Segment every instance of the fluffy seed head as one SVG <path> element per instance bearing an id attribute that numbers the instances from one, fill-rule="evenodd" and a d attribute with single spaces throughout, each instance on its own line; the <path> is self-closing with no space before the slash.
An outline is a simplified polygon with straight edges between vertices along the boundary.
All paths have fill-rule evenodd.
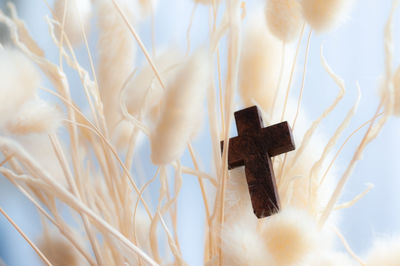
<path id="1" fill-rule="evenodd" d="M 26 103 L 22 105 L 18 111 L 10 117 L 5 126 L 8 131 L 13 134 L 18 135 L 23 135 L 33 133 L 46 133 L 50 134 L 55 132 L 61 123 L 61 115 L 59 111 L 55 108 L 44 101 L 38 99 Z"/>
<path id="2" fill-rule="evenodd" d="M 145 113 L 155 106 L 160 104 L 161 99 L 163 95 L 163 89 L 156 77 L 153 70 L 146 61 L 146 63 L 135 77 L 128 82 L 125 92 L 126 103 L 128 111 L 133 115 L 137 115 L 141 111 Z M 176 74 L 177 67 L 182 57 L 178 50 L 171 49 L 166 51 L 154 60 L 161 77 L 168 83 L 173 75 Z"/>
<path id="3" fill-rule="evenodd" d="M 366 264 L 368 266 L 377 266 L 381 265 L 390 266 L 398 266 L 400 262 L 400 237 L 395 238 L 381 239 L 375 242 L 374 245 L 367 255 Z"/>
<path id="4" fill-rule="evenodd" d="M 45 234 L 39 241 L 38 247 L 54 266 L 62 266 L 66 265 L 75 266 L 82 265 L 83 262 L 80 256 L 72 245 L 59 235 L 51 233 L 53 234 Z"/>
<path id="5" fill-rule="evenodd" d="M 136 51 L 135 41 L 132 36 L 127 26 L 119 13 L 111 1 L 105 0 L 99 0 L 97 10 L 99 34 L 98 48 L 99 52 L 99 62 L 98 66 L 99 88 L 104 108 L 104 112 L 107 124 L 111 133 L 114 134 L 115 127 L 122 117 L 120 113 L 120 92 L 125 82 L 133 70 Z M 126 0 L 117 0 L 117 2 L 132 24 L 134 22 L 133 15 L 134 14 L 135 2 Z"/>
<path id="6" fill-rule="evenodd" d="M 147 16 L 151 14 L 156 9 L 158 4 L 158 0 L 139 0 L 140 10 L 142 14 L 142 16 Z"/>
<path id="7" fill-rule="evenodd" d="M 19 52 L 17 50 L 5 49 L 0 49 L 0 98 L 2 101 L 0 105 L 0 120 L 4 121 L 8 119 L 9 114 L 13 113 L 22 104 L 32 98 L 33 98 L 40 83 L 40 76 L 32 62 Z"/>
<path id="8" fill-rule="evenodd" d="M 352 5 L 354 1 L 352 0 L 302 0 L 301 3 L 304 17 L 309 24 L 314 29 L 318 31 L 323 31 L 327 30 L 336 26 L 346 19 L 346 16 Z"/>
<path id="9" fill-rule="evenodd" d="M 268 0 L 267 3 L 265 12 L 267 24 L 272 34 L 279 39 L 283 41 L 289 42 L 294 40 L 299 35 L 301 28 L 303 24 L 303 16 L 301 10 L 301 6 L 297 0 Z"/>
<path id="10" fill-rule="evenodd" d="M 318 233 L 316 225 L 310 216 L 306 213 L 302 211 L 294 209 L 286 209 L 266 219 L 261 228 L 261 234 L 270 253 L 275 259 L 278 265 L 283 265 L 300 262 L 306 258 L 313 249 L 317 247 L 317 235 Z"/>
<path id="11" fill-rule="evenodd" d="M 268 30 L 264 22 L 264 19 L 262 15 L 256 15 L 247 23 L 245 31 L 245 36 L 243 39 L 243 47 L 240 60 L 239 81 L 239 92 L 245 106 L 251 106 L 256 102 L 264 111 L 270 113 L 272 109 L 275 94 L 277 90 L 278 82 L 279 78 L 282 53 L 282 47 L 281 42 L 274 38 Z"/>
<path id="12" fill-rule="evenodd" d="M 225 221 L 236 221 L 237 217 L 247 215 L 255 218 L 252 208 L 252 206 L 244 169 L 244 167 L 238 167 L 229 171 L 229 178 L 227 181 L 227 185 L 225 197 Z"/>
<path id="13" fill-rule="evenodd" d="M 222 232 L 222 248 L 224 265 L 228 266 L 254 265 L 258 266 L 265 265 L 276 265 L 273 260 L 273 259 L 266 249 L 265 243 L 257 230 L 257 220 L 253 214 L 253 219 L 249 220 L 250 217 L 237 217 L 238 219 L 231 224 L 226 224 Z"/>
<path id="14" fill-rule="evenodd" d="M 81 43 L 83 39 L 82 30 L 87 34 L 89 30 L 91 11 L 91 0 L 56 0 L 54 7 L 54 15 L 56 20 L 62 25 L 65 12 L 64 30 L 69 39 L 72 45 L 76 45 Z"/>
<path id="15" fill-rule="evenodd" d="M 183 152 L 189 140 L 198 127 L 199 122 L 197 118 L 203 113 L 203 100 L 210 81 L 210 58 L 208 53 L 203 50 L 199 50 L 185 63 L 181 67 L 173 81 L 168 85 L 166 97 L 162 107 L 161 115 L 154 131 L 151 137 L 151 158 L 154 164 L 165 164 L 179 158 Z"/>

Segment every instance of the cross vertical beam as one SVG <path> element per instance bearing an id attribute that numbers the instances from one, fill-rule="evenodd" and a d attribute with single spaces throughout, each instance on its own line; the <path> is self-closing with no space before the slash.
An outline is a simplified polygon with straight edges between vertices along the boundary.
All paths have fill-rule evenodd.
<path id="1" fill-rule="evenodd" d="M 234 137 L 229 140 L 228 166 L 229 169 L 245 165 L 245 172 L 254 213 L 259 218 L 266 217 L 278 211 L 280 207 L 280 203 L 272 164 L 271 157 L 294 150 L 295 146 L 291 130 L 287 122 L 284 122 L 264 128 L 262 118 L 256 105 L 248 108 L 235 112 L 235 117 L 238 136 Z M 223 146 L 223 142 L 221 142 L 221 149 Z"/>

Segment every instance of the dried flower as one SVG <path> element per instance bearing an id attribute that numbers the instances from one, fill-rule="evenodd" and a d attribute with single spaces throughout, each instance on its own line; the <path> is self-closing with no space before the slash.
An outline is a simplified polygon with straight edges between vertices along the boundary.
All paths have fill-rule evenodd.
<path id="1" fill-rule="evenodd" d="M 301 10 L 301 6 L 297 0 L 268 0 L 266 6 L 265 12 L 267 24 L 272 34 L 282 41 L 289 42 L 294 40 L 299 34 L 303 25 L 303 18 Z"/>
<path id="2" fill-rule="evenodd" d="M 112 1 L 101 0 L 98 4 L 98 16 L 99 38 L 98 44 L 99 50 L 99 58 L 98 73 L 101 98 L 104 106 L 104 113 L 110 131 L 113 132 L 117 124 L 121 119 L 119 104 L 120 104 L 119 98 L 120 92 L 125 82 L 133 70 L 136 49 L 135 42 L 127 26 L 114 6 Z M 133 10 L 134 6 L 133 2 L 118 0 L 119 4 L 131 21 L 133 20 Z"/>
<path id="3" fill-rule="evenodd" d="M 31 61 L 24 56 L 19 51 L 11 49 L 0 49 L 0 98 L 2 102 L 0 106 L 0 120 L 4 121 L 8 119 L 9 114 L 14 112 L 17 108 L 30 99 L 34 98 L 40 83 L 40 77 L 39 73 Z"/>
<path id="4" fill-rule="evenodd" d="M 280 42 L 270 34 L 261 16 L 255 15 L 246 27 L 245 34 L 245 38 L 243 38 L 243 47 L 240 60 L 239 79 L 239 92 L 245 106 L 250 106 L 256 103 L 266 112 L 271 112 L 275 96 L 278 90 L 278 85 L 282 55 L 282 46 Z"/>
<path id="5" fill-rule="evenodd" d="M 83 39 L 83 33 L 87 34 L 89 31 L 91 11 L 92 11 L 91 2 L 90 0 L 57 0 L 54 5 L 54 14 L 55 18 L 59 21 L 60 25 L 64 25 L 64 30 L 71 44 L 76 45 L 81 43 Z"/>
<path id="6" fill-rule="evenodd" d="M 268 251 L 275 259 L 278 265 L 285 265 L 300 262 L 308 256 L 310 252 L 317 248 L 318 232 L 316 224 L 310 216 L 306 212 L 294 209 L 286 209 L 266 219 L 262 225 L 261 234 L 265 242 Z"/>
<path id="7" fill-rule="evenodd" d="M 238 216 L 236 220 L 233 223 L 225 225 L 222 231 L 222 248 L 224 265 L 230 266 L 249 265 L 254 265 L 258 266 L 265 265 L 275 265 L 273 258 L 269 252 L 268 252 L 262 237 L 257 230 L 257 220 L 253 214 L 252 217 L 244 216 Z"/>
<path id="8" fill-rule="evenodd" d="M 13 114 L 11 114 L 9 119 L 6 123 L 6 127 L 7 131 L 13 134 L 18 135 L 23 135 L 33 133 L 45 133 L 50 134 L 54 133 L 61 124 L 61 115 L 59 111 L 44 101 L 39 99 L 24 103 L 19 110 Z"/>
<path id="9" fill-rule="evenodd" d="M 400 259 L 400 238 L 391 237 L 393 238 L 380 239 L 376 240 L 372 248 L 368 253 L 366 261 L 366 266 L 377 266 L 381 265 L 390 266 L 395 266 L 399 265 Z"/>
<path id="10" fill-rule="evenodd" d="M 346 17 L 347 13 L 350 9 L 354 1 L 350 0 L 302 0 L 301 3 L 304 17 L 309 24 L 314 29 L 318 31 L 324 31 L 336 26 L 342 22 Z"/>
<path id="11" fill-rule="evenodd" d="M 83 262 L 74 247 L 64 238 L 61 235 L 53 233 L 45 233 L 42 238 L 39 242 L 39 248 L 54 266 L 66 266 L 64 265 L 75 266 L 82 265 Z"/>
<path id="12" fill-rule="evenodd" d="M 169 85 L 167 89 L 168 91 L 162 109 L 160 118 L 155 128 L 151 137 L 151 149 L 152 151 L 151 158 L 154 164 L 164 164 L 169 163 L 179 158 L 191 137 L 196 130 L 199 122 L 197 118 L 202 114 L 203 104 L 205 93 L 210 83 L 210 64 L 211 60 L 207 52 L 200 50 L 195 53 L 181 68 L 174 79 Z"/>

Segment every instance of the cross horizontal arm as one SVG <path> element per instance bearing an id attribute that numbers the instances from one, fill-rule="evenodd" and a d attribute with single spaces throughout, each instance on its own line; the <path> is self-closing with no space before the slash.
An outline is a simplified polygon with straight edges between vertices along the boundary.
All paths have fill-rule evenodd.
<path id="1" fill-rule="evenodd" d="M 242 137 L 234 137 L 229 140 L 228 155 L 228 169 L 232 169 L 236 167 L 243 166 L 244 164 L 244 159 L 246 156 L 243 151 L 243 146 L 245 146 L 242 140 Z M 221 141 L 221 152 L 223 152 L 224 141 Z"/>
<path id="2" fill-rule="evenodd" d="M 285 121 L 262 129 L 261 136 L 258 140 L 265 150 L 268 151 L 269 156 L 273 157 L 293 150 L 295 149 L 295 144 L 289 124 Z"/>

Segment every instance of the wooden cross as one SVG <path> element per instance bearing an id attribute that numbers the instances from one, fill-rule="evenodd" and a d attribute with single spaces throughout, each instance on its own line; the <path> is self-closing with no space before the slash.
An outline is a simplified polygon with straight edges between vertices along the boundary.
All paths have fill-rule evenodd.
<path id="1" fill-rule="evenodd" d="M 238 135 L 239 136 L 229 139 L 228 168 L 229 169 L 245 165 L 245 172 L 251 198 L 254 213 L 259 218 L 266 217 L 278 211 L 280 207 L 279 197 L 276 186 L 271 157 L 294 150 L 295 146 L 290 127 L 287 122 L 284 122 L 264 128 L 262 118 L 257 107 L 253 106 L 234 113 Z M 221 143 L 221 150 L 223 147 L 223 140 Z"/>

